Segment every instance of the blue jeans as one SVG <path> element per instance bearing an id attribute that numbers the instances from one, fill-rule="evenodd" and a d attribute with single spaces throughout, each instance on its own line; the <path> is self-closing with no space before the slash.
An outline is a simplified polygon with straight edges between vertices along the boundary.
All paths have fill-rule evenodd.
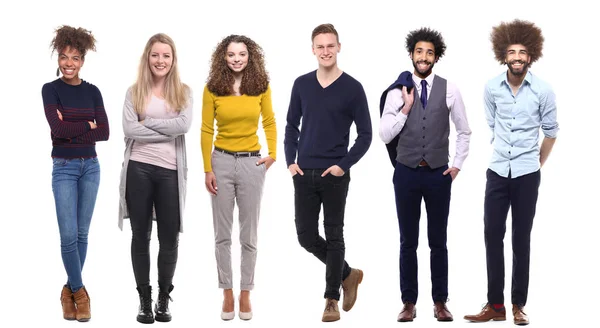
<path id="1" fill-rule="evenodd" d="M 100 178 L 100 167 L 97 157 L 92 158 L 76 158 L 72 159 L 58 158 L 53 158 L 52 186 L 60 234 L 62 258 L 68 277 L 67 285 L 74 293 L 83 286 L 81 273 L 86 256 L 88 240 L 88 232 L 96 200 Z"/>

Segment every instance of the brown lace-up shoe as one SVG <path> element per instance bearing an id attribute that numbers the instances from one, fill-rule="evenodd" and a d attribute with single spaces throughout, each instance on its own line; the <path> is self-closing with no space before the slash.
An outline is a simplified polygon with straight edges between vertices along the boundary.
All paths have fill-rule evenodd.
<path id="1" fill-rule="evenodd" d="M 326 306 L 323 314 L 322 321 L 325 322 L 331 322 L 336 321 L 340 319 L 340 315 L 338 305 L 338 300 L 332 299 L 326 299 Z"/>
<path id="2" fill-rule="evenodd" d="M 434 303 L 434 316 L 437 320 L 438 321 L 446 322 L 453 321 L 453 317 L 446 305 L 445 302 L 438 301 Z"/>
<path id="3" fill-rule="evenodd" d="M 506 311 L 504 307 L 500 309 L 495 309 L 491 304 L 487 303 L 483 308 L 479 314 L 473 315 L 465 315 L 463 319 L 473 322 L 486 322 L 491 320 L 496 321 L 506 321 Z"/>
<path id="4" fill-rule="evenodd" d="M 527 325 L 529 324 L 529 320 L 527 315 L 523 310 L 523 306 L 520 306 L 513 304 L 512 310 L 514 318 L 514 324 L 517 325 Z"/>
<path id="5" fill-rule="evenodd" d="M 414 304 L 409 302 L 405 302 L 402 310 L 399 314 L 397 320 L 399 322 L 412 322 L 416 317 L 416 309 Z"/>

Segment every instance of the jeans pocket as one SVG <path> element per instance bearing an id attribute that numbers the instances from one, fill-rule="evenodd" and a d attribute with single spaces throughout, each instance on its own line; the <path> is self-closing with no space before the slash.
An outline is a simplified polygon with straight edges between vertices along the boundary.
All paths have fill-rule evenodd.
<path id="1" fill-rule="evenodd" d="M 91 158 L 92 162 L 97 163 L 98 163 L 99 159 L 98 161 L 98 157 L 95 157 Z"/>
<path id="2" fill-rule="evenodd" d="M 69 159 L 63 158 L 53 158 L 53 166 L 65 166 L 67 164 L 68 160 Z"/>

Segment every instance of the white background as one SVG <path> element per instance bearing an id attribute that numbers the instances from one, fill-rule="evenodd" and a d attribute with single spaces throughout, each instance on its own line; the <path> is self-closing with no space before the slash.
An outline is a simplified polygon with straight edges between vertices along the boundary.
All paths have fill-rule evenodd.
<path id="1" fill-rule="evenodd" d="M 89 251 L 82 278 L 91 296 L 92 316 L 89 327 L 135 327 L 138 301 L 130 259 L 130 233 L 129 221 L 122 232 L 117 227 L 119 174 L 124 150 L 121 116 L 126 88 L 135 81 L 138 63 L 147 39 L 156 32 L 168 33 L 176 42 L 182 79 L 195 90 L 194 122 L 187 136 L 189 173 L 185 231 L 180 237 L 179 260 L 174 282 L 171 327 L 319 326 L 324 304 L 325 266 L 299 246 L 295 233 L 292 182 L 286 169 L 283 148 L 285 120 L 292 83 L 296 77 L 317 68 L 317 62 L 311 52 L 311 30 L 320 23 L 332 22 L 339 31 L 342 50 L 338 57 L 339 67 L 363 83 L 369 103 L 375 133 L 370 150 L 352 170 L 345 224 L 346 260 L 366 273 L 355 308 L 332 326 L 344 327 L 393 327 L 401 306 L 398 275 L 399 237 L 392 183 L 392 170 L 383 142 L 378 138 L 379 95 L 403 70 L 413 70 L 404 43 L 407 32 L 427 25 L 442 32 L 448 49 L 433 71 L 458 85 L 465 102 L 472 133 L 470 154 L 453 186 L 448 232 L 450 309 L 455 317 L 454 326 L 464 326 L 463 315 L 477 313 L 486 301 L 486 273 L 482 218 L 486 168 L 491 154 L 488 129 L 482 112 L 484 82 L 506 70 L 495 61 L 488 36 L 494 25 L 517 18 L 531 20 L 541 27 L 545 38 L 544 55 L 531 71 L 552 85 L 557 96 L 560 129 L 554 150 L 542 171 L 542 181 L 531 243 L 531 277 L 527 310 L 533 326 L 545 327 L 555 323 L 590 327 L 595 319 L 598 294 L 597 246 L 598 214 L 593 202 L 597 202 L 597 126 L 599 118 L 596 85 L 599 23 L 584 1 L 553 2 L 545 1 L 492 2 L 440 1 L 372 1 L 356 3 L 348 1 L 308 1 L 267 3 L 260 1 L 214 1 L 196 4 L 171 0 L 108 3 L 97 1 L 24 1 L 3 3 L 0 15 L 3 33 L 2 66 L 2 181 L 0 245 L 2 327 L 74 325 L 62 320 L 59 295 L 66 276 L 61 259 L 59 237 L 51 188 L 50 131 L 43 112 L 41 86 L 55 79 L 57 62 L 49 47 L 55 27 L 64 24 L 89 28 L 98 40 L 97 51 L 88 54 L 80 77 L 100 87 L 111 126 L 110 140 L 96 145 L 103 173 L 89 237 Z M 267 174 L 259 233 L 259 254 L 252 300 L 255 317 L 251 322 L 221 322 L 220 317 L 222 294 L 218 287 L 209 196 L 205 189 L 200 146 L 201 98 L 212 52 L 218 42 L 228 34 L 245 34 L 263 46 L 272 87 L 278 130 L 278 160 Z M 413 325 L 423 327 L 433 325 L 425 215 L 421 221 L 418 316 Z M 505 299 L 510 304 L 511 226 L 509 217 L 505 247 L 507 269 Z M 235 229 L 233 238 L 235 293 L 239 292 L 239 244 Z M 156 235 L 153 231 L 151 281 L 156 289 Z M 512 326 L 512 315 L 507 322 L 495 326 Z M 266 153 L 263 130 L 259 133 Z"/>

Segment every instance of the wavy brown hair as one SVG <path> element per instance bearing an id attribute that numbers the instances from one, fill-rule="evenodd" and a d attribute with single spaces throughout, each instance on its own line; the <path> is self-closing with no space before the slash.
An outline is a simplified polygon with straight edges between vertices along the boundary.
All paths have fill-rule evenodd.
<path id="1" fill-rule="evenodd" d="M 171 47 L 172 55 L 172 63 L 170 71 L 167 73 L 163 93 L 165 100 L 172 110 L 179 112 L 187 106 L 189 94 L 189 87 L 181 82 L 177 64 L 177 53 L 174 42 L 167 34 L 159 33 L 154 35 L 148 40 L 141 57 L 138 69 L 138 74 L 136 83 L 131 88 L 134 108 L 138 114 L 143 114 L 152 92 L 153 79 L 151 70 L 149 64 L 149 56 L 153 45 L 158 42 L 166 44 Z"/>
<path id="2" fill-rule="evenodd" d="M 207 86 L 208 90 L 218 96 L 225 96 L 234 94 L 233 86 L 235 81 L 233 73 L 227 65 L 226 60 L 226 55 L 229 44 L 234 43 L 242 43 L 247 47 L 248 53 L 248 63 L 244 70 L 240 87 L 240 94 L 255 96 L 262 94 L 267 90 L 269 82 L 269 77 L 265 67 L 264 54 L 262 48 L 256 43 L 248 37 L 241 35 L 229 35 L 222 40 L 216 47 L 212 55 L 209 75 L 207 79 Z"/>
<path id="3" fill-rule="evenodd" d="M 339 37 L 338 33 L 333 24 L 327 23 L 318 26 L 313 29 L 311 36 L 311 41 L 314 41 L 314 39 L 317 35 L 330 33 L 335 35 L 336 37 L 337 42 L 339 43 Z"/>
<path id="4" fill-rule="evenodd" d="M 500 64 L 505 64 L 506 54 L 507 48 L 511 45 L 520 44 L 526 47 L 532 63 L 536 61 L 544 55 L 542 54 L 544 38 L 540 28 L 533 23 L 526 21 L 517 19 L 509 23 L 503 22 L 500 25 L 493 27 L 490 37 L 492 44 L 495 57 Z"/>
<path id="5" fill-rule="evenodd" d="M 77 50 L 81 54 L 81 58 L 83 59 L 88 50 L 96 51 L 95 45 L 96 41 L 95 38 L 90 31 L 82 28 L 75 28 L 67 25 L 63 25 L 55 29 L 55 36 L 51 42 L 50 47 L 52 48 L 52 52 L 56 51 L 58 54 L 68 46 Z"/>

